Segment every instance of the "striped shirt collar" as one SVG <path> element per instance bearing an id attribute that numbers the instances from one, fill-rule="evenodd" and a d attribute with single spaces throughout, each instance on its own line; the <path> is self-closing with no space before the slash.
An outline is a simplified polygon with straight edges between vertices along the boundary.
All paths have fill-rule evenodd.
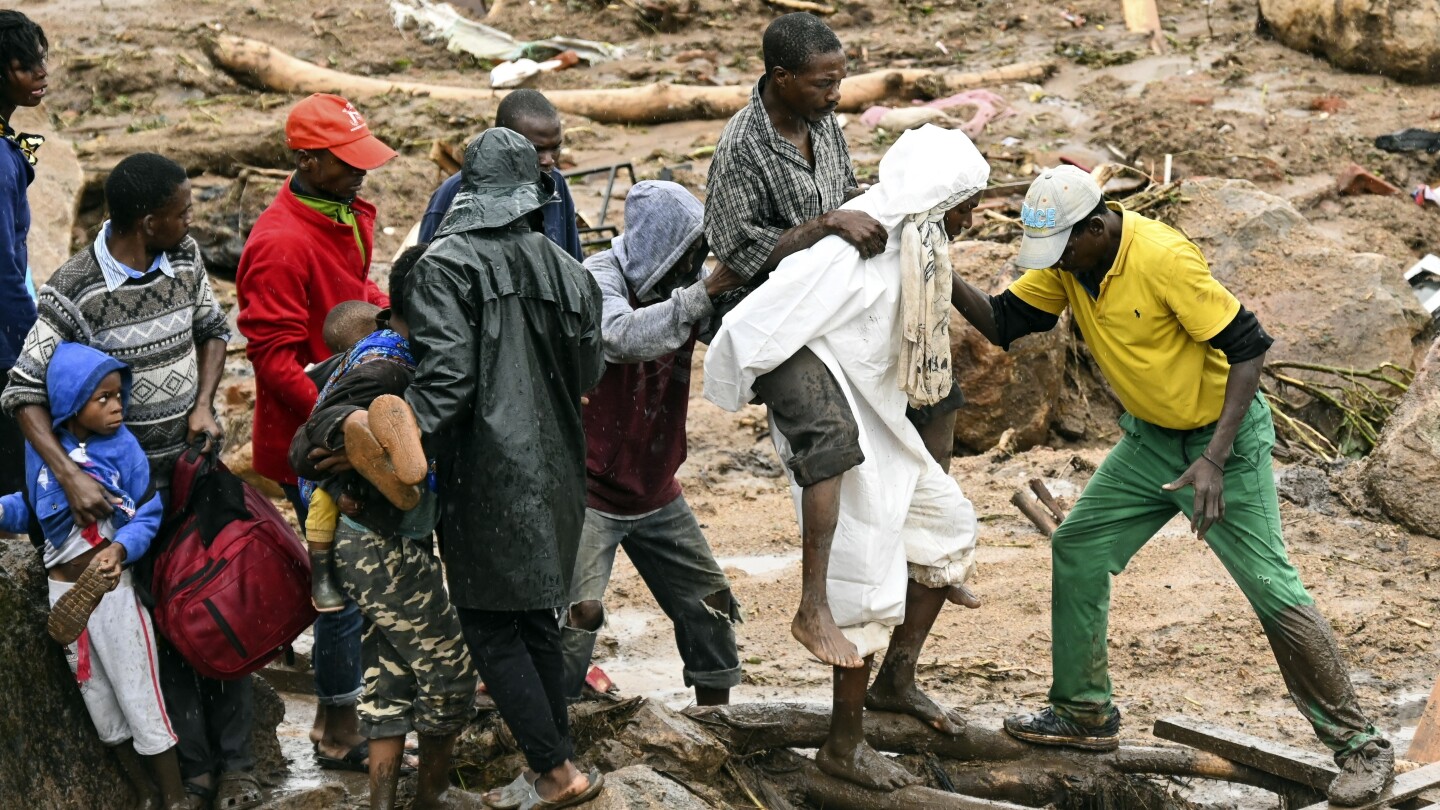
<path id="1" fill-rule="evenodd" d="M 107 239 L 110 232 L 110 220 L 105 220 L 94 243 L 94 250 L 105 281 L 107 292 L 112 292 L 129 280 L 142 278 L 152 272 L 157 270 L 170 278 L 175 278 L 175 272 L 166 253 L 161 251 L 148 269 L 141 271 L 133 269 L 113 257 L 108 248 Z"/>

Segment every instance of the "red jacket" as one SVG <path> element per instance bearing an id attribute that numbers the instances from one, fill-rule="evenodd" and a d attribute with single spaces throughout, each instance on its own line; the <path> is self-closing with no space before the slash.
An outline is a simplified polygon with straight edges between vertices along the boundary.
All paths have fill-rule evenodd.
<path id="1" fill-rule="evenodd" d="M 246 351 L 255 371 L 257 389 L 253 433 L 253 466 L 258 473 L 285 484 L 297 483 L 286 457 L 295 431 L 310 415 L 318 394 L 315 383 L 303 372 L 306 366 L 329 357 L 322 335 L 324 320 L 333 307 L 346 300 L 366 300 L 383 307 L 389 300 L 369 277 L 376 209 L 369 203 L 357 198 L 353 205 L 366 253 L 360 257 L 352 228 L 327 217 L 297 200 L 287 182 L 256 222 L 244 246 L 236 277 L 239 308 L 238 327 L 248 340 Z"/>

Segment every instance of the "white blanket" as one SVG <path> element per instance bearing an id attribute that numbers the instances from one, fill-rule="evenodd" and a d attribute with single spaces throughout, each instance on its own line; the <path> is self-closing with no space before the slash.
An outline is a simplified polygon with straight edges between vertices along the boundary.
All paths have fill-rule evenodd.
<path id="1" fill-rule="evenodd" d="M 925 211 L 966 188 L 983 189 L 989 168 L 964 134 L 930 127 L 905 133 L 881 162 L 881 183 L 843 207 L 868 212 L 892 232 L 884 253 L 863 261 L 853 246 L 834 236 L 784 260 L 768 279 L 728 314 L 705 356 L 705 397 L 732 412 L 754 399 L 753 382 L 807 345 L 835 376 L 856 418 L 865 461 L 842 476 L 839 516 L 827 579 L 829 601 L 835 620 L 864 656 L 886 647 L 889 629 L 903 621 L 908 564 L 916 567 L 916 578 L 933 587 L 964 582 L 973 566 L 976 514 L 957 483 L 933 460 L 906 414 L 907 397 L 900 387 L 899 359 L 902 331 L 899 226 L 906 215 Z M 772 422 L 772 435 L 781 457 L 788 460 L 791 450 Z M 798 515 L 801 491 L 790 478 Z"/>

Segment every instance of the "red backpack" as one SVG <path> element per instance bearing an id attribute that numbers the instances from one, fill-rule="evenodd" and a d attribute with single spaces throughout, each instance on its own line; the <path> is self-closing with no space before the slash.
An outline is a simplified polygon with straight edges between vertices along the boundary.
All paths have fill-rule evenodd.
<path id="1" fill-rule="evenodd" d="M 154 617 L 158 629 L 201 676 L 223 680 L 236 679 L 261 668 L 280 654 L 317 616 L 310 600 L 310 564 L 305 546 L 267 497 L 229 471 L 216 457 L 192 446 L 176 463 L 166 515 L 157 543 L 162 549 L 156 558 L 151 586 L 155 602 Z"/>

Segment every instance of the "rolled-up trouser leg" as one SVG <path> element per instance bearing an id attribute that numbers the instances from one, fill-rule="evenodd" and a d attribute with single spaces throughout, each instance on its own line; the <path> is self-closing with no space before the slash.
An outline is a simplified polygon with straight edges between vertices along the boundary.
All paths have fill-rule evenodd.
<path id="1" fill-rule="evenodd" d="M 729 585 L 683 495 L 655 513 L 636 521 L 621 545 L 661 607 L 673 623 L 677 648 L 684 664 L 684 684 L 710 689 L 729 689 L 739 685 L 742 676 L 733 624 L 741 620 L 740 606 L 731 593 Z M 706 601 L 718 594 L 721 608 Z"/>
<path id="2" fill-rule="evenodd" d="M 796 484 L 804 488 L 840 475 L 865 461 L 859 442 L 858 424 L 843 391 L 826 365 L 808 348 L 802 348 L 778 367 L 756 379 L 752 387 L 767 407 L 775 425 L 790 447 L 791 455 L 787 462 Z"/>

